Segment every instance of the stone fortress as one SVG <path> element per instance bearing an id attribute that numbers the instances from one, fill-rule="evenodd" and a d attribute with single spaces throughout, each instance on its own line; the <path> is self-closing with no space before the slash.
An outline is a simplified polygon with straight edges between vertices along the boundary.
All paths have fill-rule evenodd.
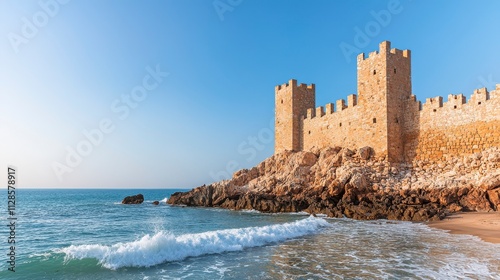
<path id="1" fill-rule="evenodd" d="M 445 160 L 449 156 L 458 156 L 475 153 L 490 147 L 500 147 L 500 85 L 496 84 L 496 89 L 490 92 L 485 88 L 475 90 L 468 102 L 463 94 L 450 94 L 446 103 L 442 97 L 428 98 L 423 105 L 412 92 L 411 69 L 411 52 L 407 50 L 391 49 L 390 41 L 385 41 L 380 44 L 380 50 L 370 53 L 367 58 L 363 53 L 357 56 L 357 83 L 358 93 L 347 96 L 347 103 L 342 99 L 316 108 L 315 99 L 315 85 L 297 84 L 296 80 L 290 80 L 287 84 L 275 86 L 275 154 L 286 150 L 297 151 L 304 151 L 331 146 L 339 146 L 354 149 L 369 146 L 373 148 L 376 157 L 395 163 L 410 162 L 414 160 L 425 160 L 436 161 Z"/>
<path id="2" fill-rule="evenodd" d="M 358 92 L 348 96 L 347 103 L 343 100 L 317 108 L 315 102 L 315 85 L 299 84 L 294 80 L 275 88 L 275 134 L 275 154 L 250 169 L 243 169 L 234 173 L 231 179 L 204 185 L 184 193 L 175 193 L 168 199 L 168 204 L 194 206 L 217 207 L 239 210 L 252 209 L 267 213 L 296 212 L 319 213 L 338 218 L 344 217 L 363 220 L 381 219 L 415 221 L 439 220 L 451 213 L 462 211 L 500 211 L 500 84 L 491 93 L 484 89 L 475 90 L 468 102 L 463 94 L 449 95 L 446 103 L 442 97 L 429 98 L 422 105 L 412 93 L 410 50 L 390 49 L 390 42 L 381 42 L 379 51 L 370 53 L 368 57 L 361 53 L 357 58 L 358 76 Z"/>

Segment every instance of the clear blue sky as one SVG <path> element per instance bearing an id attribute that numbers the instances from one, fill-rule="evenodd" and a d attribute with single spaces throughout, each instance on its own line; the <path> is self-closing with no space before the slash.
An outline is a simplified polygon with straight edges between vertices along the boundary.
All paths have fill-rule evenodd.
<path id="1" fill-rule="evenodd" d="M 221 0 L 193 1 L 57 1 L 53 0 L 30 1 L 2 0 L 0 6 L 0 166 L 17 166 L 21 187 L 51 188 L 189 188 L 213 181 L 240 168 L 251 167 L 273 154 L 274 142 L 270 133 L 274 116 L 274 86 L 295 78 L 300 82 L 317 84 L 317 107 L 356 92 L 356 71 L 355 54 L 346 57 L 341 47 L 348 45 L 364 53 L 377 50 L 380 41 L 391 40 L 393 48 L 412 49 L 413 91 L 420 101 L 432 96 L 464 93 L 469 97 L 474 88 L 485 86 L 492 90 L 495 83 L 500 83 L 500 1 L 494 1 L 320 1 Z M 107 131 L 90 143 L 82 132 L 98 130 L 103 120 Z M 87 154 L 78 160 L 69 151 L 79 148 Z M 357 40 L 358 29 L 365 34 L 364 41 Z M 158 67 L 155 81 L 147 75 Z M 137 99 L 126 102 L 134 89 Z M 5 170 L 0 175 L 1 181 L 6 182 Z M 149 89 L 144 91 L 143 79 Z"/>

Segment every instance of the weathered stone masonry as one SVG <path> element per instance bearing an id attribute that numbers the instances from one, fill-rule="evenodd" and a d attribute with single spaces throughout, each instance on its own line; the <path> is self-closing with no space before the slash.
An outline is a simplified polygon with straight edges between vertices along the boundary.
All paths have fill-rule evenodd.
<path id="1" fill-rule="evenodd" d="M 443 160 L 447 157 L 475 153 L 487 148 L 500 146 L 500 84 L 491 93 L 485 88 L 475 90 L 469 102 L 462 94 L 448 96 L 448 101 L 444 103 L 442 97 L 429 98 L 422 105 L 412 93 L 411 78 L 411 54 L 409 50 L 390 49 L 390 42 L 386 41 L 380 44 L 380 51 L 370 53 L 367 58 L 361 53 L 357 59 L 357 78 L 358 94 L 349 95 L 346 103 L 344 99 L 318 107 L 315 104 L 315 85 L 297 84 L 296 79 L 275 88 L 275 154 L 287 150 L 299 151 L 330 146 L 340 146 L 354 149 L 366 146 L 372 147 L 377 157 L 385 158 L 390 162 L 410 162 L 415 159 L 420 160 Z"/>

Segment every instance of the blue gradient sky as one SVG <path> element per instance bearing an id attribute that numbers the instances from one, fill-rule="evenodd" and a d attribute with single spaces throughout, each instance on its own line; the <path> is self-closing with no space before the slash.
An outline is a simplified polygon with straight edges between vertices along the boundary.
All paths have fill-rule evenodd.
<path id="1" fill-rule="evenodd" d="M 0 0 L 0 166 L 15 165 L 19 170 L 21 187 L 53 188 L 190 188 L 219 179 L 237 169 L 253 166 L 273 153 L 272 122 L 274 115 L 274 86 L 295 78 L 300 82 L 317 84 L 317 107 L 356 92 L 356 70 L 355 55 L 347 59 L 339 45 L 344 42 L 366 53 L 376 50 L 382 40 L 391 40 L 393 48 L 412 49 L 413 91 L 420 101 L 432 96 L 464 93 L 469 97 L 473 89 L 485 86 L 492 91 L 495 83 L 500 83 L 500 15 L 500 1 L 397 1 L 390 3 L 383 1 L 271 1 L 265 0 L 221 1 L 76 1 L 49 6 L 54 13 L 44 18 L 39 1 Z M 115 130 L 104 135 L 102 141 L 69 172 L 62 174 L 60 181 L 54 170 L 54 162 L 66 165 L 67 147 L 73 148 L 86 139 L 81 131 L 97 129 L 102 119 L 112 120 Z M 113 102 L 121 102 L 122 95 L 129 95 L 148 73 L 146 68 L 158 66 L 169 75 L 122 120 L 112 108 Z M 363 30 L 375 19 L 373 14 L 388 10 L 388 4 L 398 8 L 387 22 L 379 23 L 362 46 L 355 43 L 356 28 Z M 23 32 L 27 21 L 37 21 L 43 25 L 33 34 Z M 13 47 L 12 35 L 33 37 Z M 213 3 L 222 9 L 227 5 L 236 4 L 220 16 Z M 0 179 L 5 182 L 6 172 L 1 172 Z M 47 0 L 40 3 L 55 3 Z"/>

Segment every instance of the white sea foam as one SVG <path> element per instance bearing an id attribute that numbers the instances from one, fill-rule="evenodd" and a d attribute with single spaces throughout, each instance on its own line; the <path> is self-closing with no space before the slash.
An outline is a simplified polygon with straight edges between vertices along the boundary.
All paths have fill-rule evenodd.
<path id="1" fill-rule="evenodd" d="M 304 215 L 309 215 L 311 214 L 303 211 L 299 211 L 301 212 L 290 212 L 287 214 L 294 215 L 299 215 L 306 216 Z"/>
<path id="2" fill-rule="evenodd" d="M 242 210 L 236 210 L 243 213 L 250 213 L 261 214 L 261 212 L 257 210 L 253 209 L 246 209 Z"/>
<path id="3" fill-rule="evenodd" d="M 322 217 L 324 218 L 329 217 L 325 214 L 322 214 L 320 213 L 315 215 L 318 217 Z"/>
<path id="4" fill-rule="evenodd" d="M 187 234 L 176 236 L 170 233 L 161 231 L 152 236 L 146 235 L 140 239 L 132 242 L 115 244 L 110 246 L 100 245 L 74 245 L 58 250 L 66 255 L 65 260 L 92 258 L 97 259 L 101 265 L 112 270 L 122 267 L 147 267 L 170 261 L 178 261 L 189 257 L 233 251 L 238 251 L 250 247 L 255 247 L 302 236 L 316 232 L 330 225 L 325 219 L 311 217 L 293 222 L 260 227 L 253 227 L 212 231 L 195 234 Z"/>
<path id="5" fill-rule="evenodd" d="M 245 209 L 243 210 L 233 210 L 231 211 L 236 211 L 238 212 L 254 214 L 267 215 L 294 215 L 305 216 L 309 216 L 312 214 L 303 211 L 297 212 L 279 212 L 271 213 L 263 212 L 253 209 Z M 324 214 L 316 214 L 317 217 L 321 217 L 325 218 L 328 216 Z M 221 209 L 224 210 L 228 210 L 226 209 Z"/>

